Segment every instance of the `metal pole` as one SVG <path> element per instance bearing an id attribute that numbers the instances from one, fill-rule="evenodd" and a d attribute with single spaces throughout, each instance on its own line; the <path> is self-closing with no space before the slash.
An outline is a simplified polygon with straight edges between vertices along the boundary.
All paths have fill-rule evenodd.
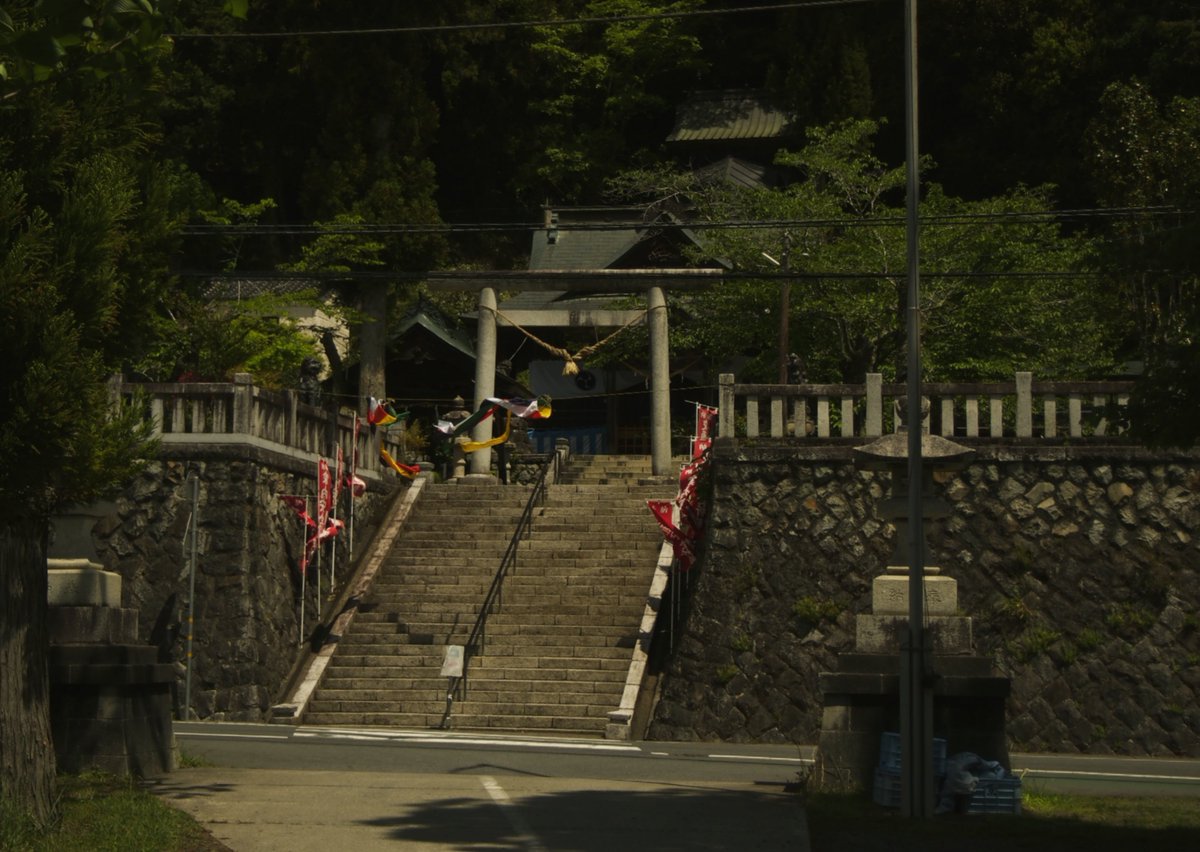
<path id="1" fill-rule="evenodd" d="M 790 296 L 791 282 L 790 278 L 785 277 L 781 285 L 779 333 L 778 346 L 778 382 L 785 385 L 788 381 L 788 365 L 790 342 L 790 330 L 789 326 L 790 312 Z M 782 269 L 785 274 L 790 272 L 790 234 L 785 232 L 783 236 Z"/>
<path id="2" fill-rule="evenodd" d="M 191 478 L 191 516 L 189 522 L 191 541 L 189 561 L 189 597 L 187 622 L 188 628 L 186 655 L 186 666 L 184 708 L 184 720 L 191 719 L 191 704 L 190 699 L 192 672 L 194 625 L 195 580 L 197 559 L 199 482 L 199 475 L 195 471 Z"/>
<path id="3" fill-rule="evenodd" d="M 357 411 L 354 415 L 352 434 L 352 447 L 350 463 L 349 500 L 348 536 L 348 550 L 347 559 L 352 562 L 354 549 L 355 484 L 357 469 L 357 463 L 359 447 L 359 437 L 360 421 Z"/>
<path id="4" fill-rule="evenodd" d="M 901 707 L 903 779 L 902 802 L 906 816 L 920 818 L 931 816 L 933 803 L 931 692 L 929 688 L 929 663 L 923 619 L 924 566 L 922 494 L 922 454 L 919 253 L 919 185 L 917 34 L 917 0 L 906 0 L 905 6 L 907 222 L 907 336 L 908 342 L 907 383 L 909 606 L 907 643 L 902 652 Z"/>
<path id="5" fill-rule="evenodd" d="M 307 535 L 308 529 L 306 520 L 301 519 L 300 565 L 301 567 L 302 587 L 298 644 L 303 644 L 304 640 L 307 568 Z M 305 496 L 305 515 L 309 514 L 308 498 Z"/>

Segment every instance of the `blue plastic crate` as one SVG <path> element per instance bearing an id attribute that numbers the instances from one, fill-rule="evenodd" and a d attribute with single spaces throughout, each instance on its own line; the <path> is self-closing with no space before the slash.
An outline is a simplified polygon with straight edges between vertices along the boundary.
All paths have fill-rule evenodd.
<path id="1" fill-rule="evenodd" d="M 884 732 L 881 736 L 880 754 L 878 766 L 898 773 L 902 767 L 900 734 L 893 732 Z M 934 775 L 940 777 L 945 775 L 947 758 L 947 743 L 945 739 L 935 737 L 932 741 L 932 766 Z"/>
<path id="2" fill-rule="evenodd" d="M 873 801 L 878 805 L 885 807 L 898 808 L 901 803 L 901 783 L 899 771 L 883 767 L 877 767 L 875 771 L 873 790 Z"/>
<path id="3" fill-rule="evenodd" d="M 897 808 L 901 806 L 902 786 L 900 770 L 881 767 L 875 769 L 872 800 L 881 807 Z M 944 781 L 944 776 L 936 776 L 934 780 L 935 797 Z"/>
<path id="4" fill-rule="evenodd" d="M 967 809 L 968 813 L 981 814 L 990 813 L 1021 814 L 1022 789 L 1021 778 L 1010 776 L 999 779 L 979 779 Z"/>

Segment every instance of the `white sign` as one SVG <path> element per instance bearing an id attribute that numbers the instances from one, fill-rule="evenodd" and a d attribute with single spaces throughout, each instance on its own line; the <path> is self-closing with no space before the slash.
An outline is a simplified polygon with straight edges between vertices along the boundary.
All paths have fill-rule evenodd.
<path id="1" fill-rule="evenodd" d="M 461 677 L 463 674 L 464 657 L 465 647 L 461 645 L 446 645 L 445 655 L 441 670 L 441 675 L 448 677 Z"/>

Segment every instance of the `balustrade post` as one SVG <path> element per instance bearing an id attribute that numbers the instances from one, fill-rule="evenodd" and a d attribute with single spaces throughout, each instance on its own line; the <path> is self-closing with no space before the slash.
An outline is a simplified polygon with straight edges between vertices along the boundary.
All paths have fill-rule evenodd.
<path id="1" fill-rule="evenodd" d="M 242 435 L 252 435 L 253 378 L 250 373 L 240 372 L 234 374 L 233 414 L 232 433 Z M 214 423 L 214 431 L 218 431 Z"/>
<path id="2" fill-rule="evenodd" d="M 297 391 L 293 389 L 284 390 L 285 421 L 284 432 L 284 443 L 290 447 L 301 447 L 297 430 L 299 395 Z"/>
<path id="3" fill-rule="evenodd" d="M 989 435 L 996 438 L 1003 436 L 1003 397 L 998 395 L 992 395 L 989 399 Z"/>
<path id="4" fill-rule="evenodd" d="M 866 386 L 865 437 L 881 437 L 883 433 L 883 420 L 882 375 L 878 373 L 868 373 L 866 377 Z"/>
<path id="5" fill-rule="evenodd" d="M 734 407 L 735 403 L 733 387 L 735 378 L 733 374 L 723 373 L 719 375 L 718 421 L 719 437 L 734 437 L 735 412 Z"/>
<path id="6" fill-rule="evenodd" d="M 1028 438 L 1033 436 L 1032 372 L 1017 372 L 1015 377 L 1016 381 L 1016 437 L 1021 438 Z"/>

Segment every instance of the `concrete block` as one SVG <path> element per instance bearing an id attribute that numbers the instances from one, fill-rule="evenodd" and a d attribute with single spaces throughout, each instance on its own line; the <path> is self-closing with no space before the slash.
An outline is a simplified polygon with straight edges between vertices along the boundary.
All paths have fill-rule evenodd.
<path id="1" fill-rule="evenodd" d="M 856 651 L 863 653 L 898 653 L 907 631 L 907 618 L 894 615 L 857 615 L 856 620 Z M 927 642 L 935 654 L 968 654 L 973 649 L 973 635 L 972 618 L 959 616 L 933 616 L 926 621 L 926 632 Z"/>
<path id="2" fill-rule="evenodd" d="M 53 606 L 96 606 L 121 607 L 121 575 L 103 570 L 100 565 L 84 560 L 48 560 L 48 605 Z"/>
<path id="3" fill-rule="evenodd" d="M 882 575 L 874 579 L 872 589 L 872 610 L 875 615 L 908 615 L 909 592 L 910 582 L 908 577 L 892 575 Z M 952 578 L 939 575 L 927 575 L 923 578 L 924 600 L 924 611 L 927 616 L 953 616 L 958 612 L 957 581 Z"/>

